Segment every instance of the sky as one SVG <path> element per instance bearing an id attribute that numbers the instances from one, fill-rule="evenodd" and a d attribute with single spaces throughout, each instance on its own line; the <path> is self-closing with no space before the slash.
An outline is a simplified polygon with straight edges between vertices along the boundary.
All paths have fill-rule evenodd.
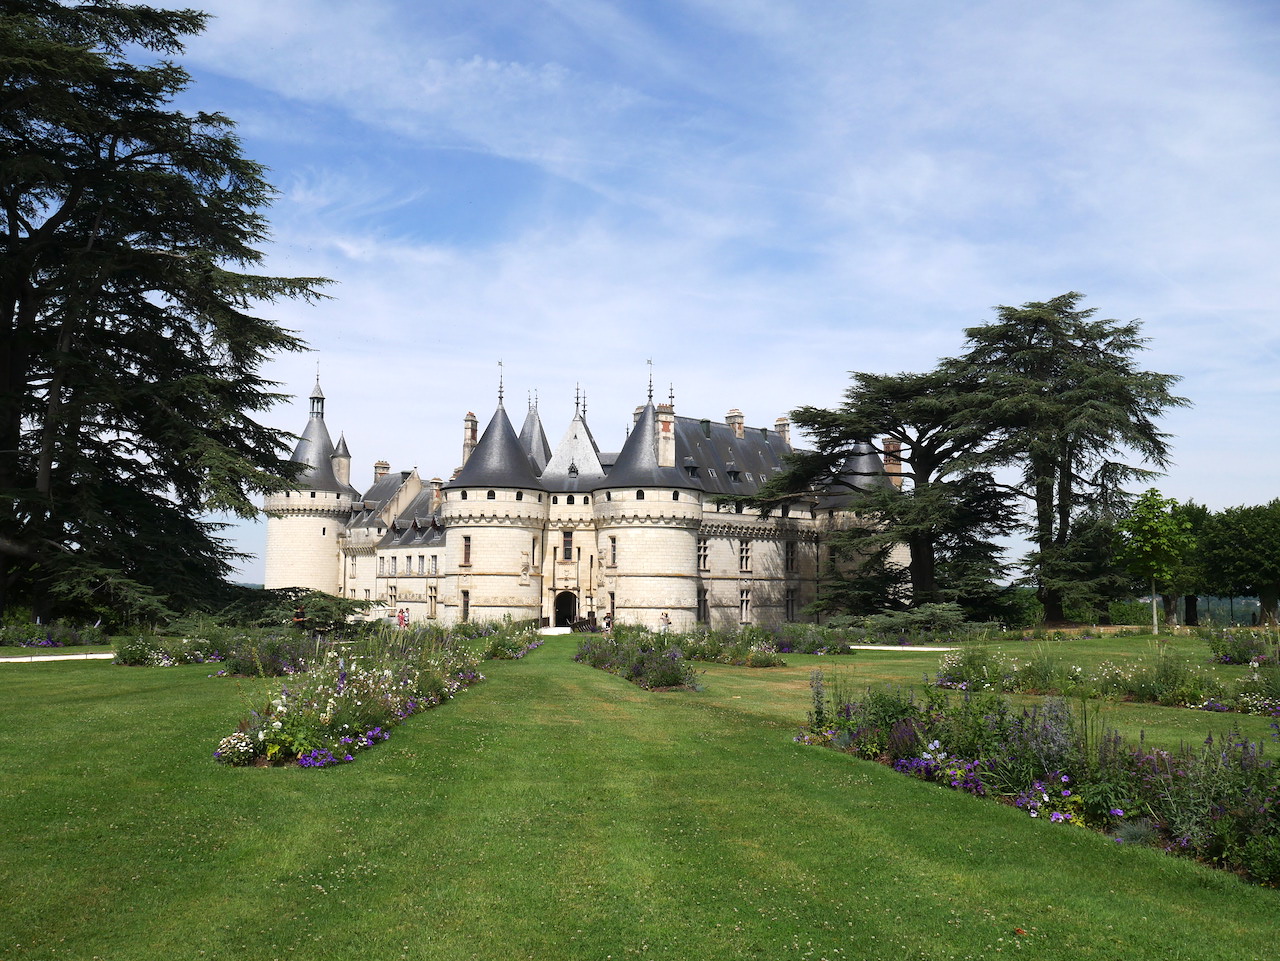
<path id="1" fill-rule="evenodd" d="M 460 463 L 463 416 L 473 410 L 483 427 L 498 405 L 499 375 L 517 429 L 533 396 L 553 446 L 568 425 L 580 389 L 599 446 L 616 451 L 649 384 L 681 414 L 720 420 L 734 407 L 759 427 L 802 405 L 837 406 L 852 372 L 924 371 L 965 349 L 964 329 L 994 320 L 994 310 L 1080 290 L 1101 318 L 1143 321 L 1145 369 L 1174 374 L 1192 406 L 1165 414 L 1174 463 L 1157 484 L 1165 495 L 1220 507 L 1265 502 L 1280 494 L 1276 417 L 1280 338 L 1275 306 L 1280 269 L 1280 8 L 1266 1 L 1128 0 L 1059 3 L 841 0 L 485 0 L 208 0 L 213 20 L 179 60 L 194 77 L 181 106 L 222 112 L 236 121 L 246 155 L 265 164 L 277 192 L 264 272 L 333 279 L 324 303 L 279 302 L 261 310 L 307 340 L 312 352 L 274 357 L 264 371 L 294 397 L 262 418 L 272 426 L 301 433 L 318 370 L 332 437 L 346 434 L 355 487 L 369 484 L 375 460 L 446 479 Z M 249 522 L 227 532 L 249 559 L 241 578 L 261 582 L 264 524 Z"/>

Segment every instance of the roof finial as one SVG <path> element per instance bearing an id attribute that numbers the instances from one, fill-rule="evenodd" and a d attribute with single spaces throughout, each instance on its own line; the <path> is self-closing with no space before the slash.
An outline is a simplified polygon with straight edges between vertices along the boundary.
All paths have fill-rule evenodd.
<path id="1" fill-rule="evenodd" d="M 581 392 L 580 383 L 575 383 L 575 417 L 580 415 L 581 401 Z"/>
<path id="2" fill-rule="evenodd" d="M 674 386 L 672 382 L 669 386 L 669 402 L 670 406 L 674 407 Z"/>
<path id="3" fill-rule="evenodd" d="M 649 365 L 648 386 L 648 402 L 652 404 L 653 398 L 653 362 L 651 357 L 645 362 Z"/>
<path id="4" fill-rule="evenodd" d="M 582 395 L 582 400 L 581 415 L 584 420 L 586 415 L 587 409 L 587 395 L 585 390 L 583 390 Z"/>
<path id="5" fill-rule="evenodd" d="M 498 362 L 499 372 L 498 406 L 503 407 L 504 392 L 503 371 L 503 362 L 500 358 Z"/>
<path id="6" fill-rule="evenodd" d="M 533 392 L 530 390 L 527 394 L 527 409 L 530 411 L 536 410 L 536 406 L 533 399 Z"/>

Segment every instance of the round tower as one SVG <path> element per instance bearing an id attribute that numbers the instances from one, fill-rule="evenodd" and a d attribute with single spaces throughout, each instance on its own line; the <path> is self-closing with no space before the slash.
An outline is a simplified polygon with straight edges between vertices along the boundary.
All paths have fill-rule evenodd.
<path id="1" fill-rule="evenodd" d="M 446 619 L 452 622 L 497 620 L 508 616 L 516 620 L 541 618 L 541 559 L 547 548 L 544 538 L 549 502 L 545 491 L 500 402 L 497 411 L 473 448 L 464 449 L 465 463 L 454 478 L 442 487 L 440 515 L 445 531 L 445 564 L 450 578 L 442 600 Z"/>
<path id="2" fill-rule="evenodd" d="M 677 465 L 677 441 L 674 410 L 670 405 L 653 406 L 652 401 L 644 407 L 615 465 L 594 497 L 594 510 L 603 565 L 603 608 L 610 611 L 618 623 L 638 623 L 653 629 L 662 629 L 665 612 L 674 631 L 690 630 L 696 625 L 698 596 L 698 534 L 703 517 L 701 483 Z"/>
<path id="3" fill-rule="evenodd" d="M 310 396 L 310 417 L 290 460 L 304 465 L 292 489 L 268 495 L 264 505 L 267 516 L 264 586 L 269 589 L 297 587 L 338 594 L 340 590 L 341 563 L 338 538 L 360 496 L 348 483 L 350 458 L 344 441 L 336 451 L 324 423 L 324 396 L 318 380 Z"/>

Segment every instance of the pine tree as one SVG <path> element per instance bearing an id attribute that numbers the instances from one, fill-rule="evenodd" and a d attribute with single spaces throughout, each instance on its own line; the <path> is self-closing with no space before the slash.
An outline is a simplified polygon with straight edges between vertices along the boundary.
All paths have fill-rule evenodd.
<path id="1" fill-rule="evenodd" d="M 45 614 L 55 605 L 114 611 L 121 616 L 162 611 L 213 591 L 234 556 L 206 516 L 211 510 L 253 516 L 255 494 L 278 488 L 290 475 L 287 436 L 253 419 L 281 398 L 259 372 L 272 353 L 304 349 L 296 336 L 253 311 L 278 298 L 314 298 L 322 280 L 255 275 L 267 229 L 263 213 L 273 196 L 260 165 L 243 157 L 230 120 L 216 113 L 185 114 L 171 106 L 190 78 L 174 63 L 132 64 L 126 49 L 173 56 L 205 24 L 205 14 L 96 0 L 67 7 L 53 0 L 7 0 L 0 16 L 0 202 L 0 494 L 9 506 L 0 518 L 0 608 L 17 597 Z"/>
<path id="2" fill-rule="evenodd" d="M 1047 621 L 1063 621 L 1066 595 L 1087 593 L 1074 543 L 1080 520 L 1115 517 L 1125 509 L 1125 483 L 1153 479 L 1155 471 L 1120 460 L 1129 453 L 1158 469 L 1169 461 L 1168 435 L 1157 429 L 1156 420 L 1166 408 L 1186 405 L 1188 401 L 1169 392 L 1179 377 L 1140 370 L 1132 356 L 1146 344 L 1138 321 L 1093 320 L 1094 309 L 1077 309 L 1082 295 L 1073 291 L 1046 302 L 997 307 L 998 321 L 966 330 L 970 348 L 959 360 L 977 387 L 969 396 L 969 418 L 992 426 L 997 439 L 987 453 L 990 463 L 1015 465 L 1022 472 L 1018 492 L 1030 504 L 1030 527 L 1034 548 L 1028 562 Z"/>

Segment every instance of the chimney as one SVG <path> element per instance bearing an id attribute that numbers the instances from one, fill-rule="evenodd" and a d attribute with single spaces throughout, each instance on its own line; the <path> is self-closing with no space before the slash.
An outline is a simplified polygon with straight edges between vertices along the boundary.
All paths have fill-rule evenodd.
<path id="1" fill-rule="evenodd" d="M 661 404 L 656 407 L 657 433 L 657 459 L 659 467 L 675 467 L 676 447 L 674 426 L 675 418 L 673 406 L 669 404 Z"/>
<path id="2" fill-rule="evenodd" d="M 389 470 L 389 463 L 383 460 L 380 460 L 374 464 L 374 481 L 375 483 L 388 474 Z"/>
<path id="3" fill-rule="evenodd" d="M 726 423 L 733 429 L 736 438 L 741 439 L 744 437 L 744 425 L 745 419 L 741 410 L 734 408 L 729 411 L 725 416 Z"/>
<path id="4" fill-rule="evenodd" d="M 440 509 L 442 498 L 442 488 L 443 482 L 441 478 L 437 477 L 433 477 L 429 482 L 431 494 L 430 508 L 433 514 Z"/>
<path id="5" fill-rule="evenodd" d="M 478 422 L 474 412 L 468 412 L 464 418 L 464 432 L 462 462 L 462 467 L 466 465 L 478 441 Z"/>
<path id="6" fill-rule="evenodd" d="M 882 445 L 884 452 L 884 469 L 894 487 L 900 489 L 902 484 L 902 465 L 900 457 L 901 444 L 898 440 L 886 438 Z"/>
<path id="7" fill-rule="evenodd" d="M 788 449 L 791 449 L 790 426 L 789 421 L 787 417 L 783 416 L 776 419 L 775 424 L 775 430 L 780 435 L 783 442 Z"/>

